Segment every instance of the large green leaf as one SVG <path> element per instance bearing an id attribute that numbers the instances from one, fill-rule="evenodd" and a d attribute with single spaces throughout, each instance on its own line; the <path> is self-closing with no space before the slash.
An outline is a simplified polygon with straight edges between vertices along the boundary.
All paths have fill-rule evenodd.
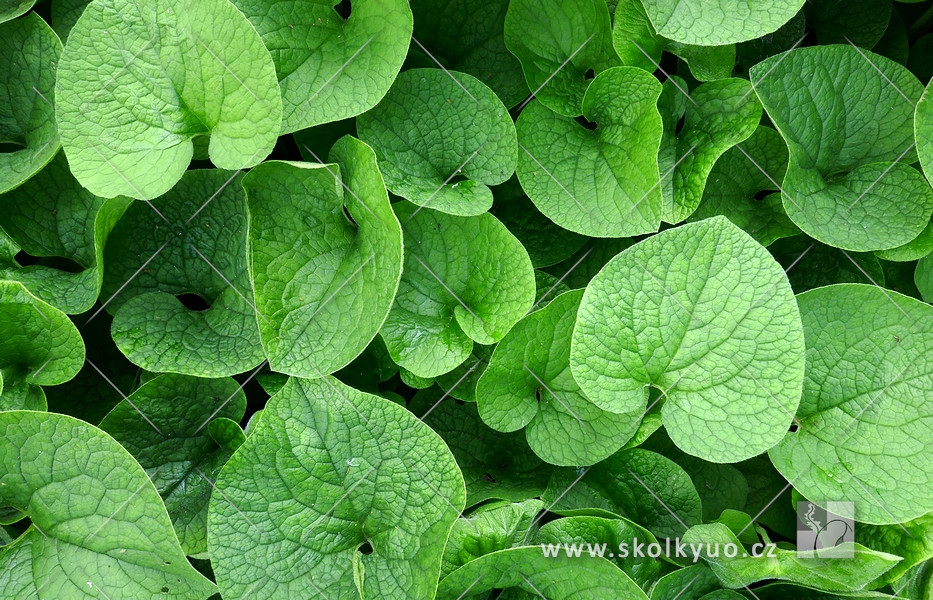
<path id="1" fill-rule="evenodd" d="M 517 169 L 521 185 L 540 211 L 560 227 L 586 235 L 598 237 L 621 237 L 655 232 L 661 223 L 661 194 L 657 158 L 663 127 L 656 105 L 662 88 L 651 74 L 634 67 L 616 67 L 603 72 L 594 79 L 582 100 L 582 110 L 587 120 L 597 122 L 595 131 L 580 124 L 574 119 L 554 113 L 538 101 L 533 101 L 522 112 L 516 125 L 521 146 Z"/>
<path id="2" fill-rule="evenodd" d="M 420 600 L 433 597 L 446 538 L 464 504 L 465 490 L 458 466 L 440 437 L 406 410 L 390 401 L 354 390 L 331 378 L 308 380 L 291 378 L 267 405 L 256 428 L 223 468 L 209 509 L 208 540 L 213 566 L 222 593 L 230 598 L 283 599 L 316 595 L 334 598 Z M 371 546 L 371 554 L 360 553 L 363 545 Z"/>
<path id="3" fill-rule="evenodd" d="M 337 2 L 326 0 L 232 0 L 255 27 L 272 56 L 281 89 L 283 109 L 282 133 L 287 133 L 324 123 L 353 117 L 371 108 L 385 95 L 400 69 L 408 48 L 412 32 L 412 13 L 405 0 L 358 0 L 353 2 L 349 17 L 345 19 L 334 9 Z"/>
<path id="4" fill-rule="evenodd" d="M 60 384 L 73 378 L 81 368 L 85 358 L 85 348 L 80 333 L 64 313 L 32 295 L 18 282 L 0 281 L 0 410 L 27 408 L 35 410 L 46 410 L 45 397 L 39 386 Z"/>
<path id="5" fill-rule="evenodd" d="M 207 511 L 212 489 L 212 482 L 231 453 L 218 445 L 210 436 L 210 425 L 215 418 L 242 420 L 246 407 L 246 397 L 234 379 L 203 379 L 182 375 L 166 374 L 157 377 L 139 387 L 126 399 L 120 402 L 100 423 L 100 428 L 111 435 L 132 454 L 146 471 L 162 498 L 184 551 L 189 555 L 206 553 Z"/>
<path id="6" fill-rule="evenodd" d="M 887 29 L 892 16 L 892 0 L 849 0 L 844 4 L 836 0 L 810 0 L 805 6 L 808 27 L 815 32 L 819 44 L 846 44 L 851 43 L 866 48 L 873 48 L 881 39 Z"/>
<path id="7" fill-rule="evenodd" d="M 56 116 L 73 175 L 94 194 L 107 198 L 122 195 L 148 200 L 162 195 L 180 180 L 194 153 L 193 137 L 210 135 L 209 152 L 211 161 L 221 169 L 238 169 L 256 165 L 271 152 L 281 128 L 282 102 L 271 57 L 252 25 L 228 0 L 93 0 L 70 32 L 56 77 Z"/>
<path id="8" fill-rule="evenodd" d="M 263 346 L 273 371 L 314 378 L 339 370 L 359 355 L 378 333 L 392 305 L 402 269 L 402 230 L 391 208 L 372 150 L 355 138 L 345 137 L 336 145 L 332 156 L 342 164 L 324 165 L 290 162 L 267 162 L 253 169 L 242 181 L 248 198 L 250 267 Z"/>
<path id="9" fill-rule="evenodd" d="M 506 16 L 504 32 L 505 44 L 521 63 L 528 86 L 536 98 L 547 107 L 561 115 L 572 117 L 586 112 L 582 107 L 584 94 L 591 83 L 589 79 L 608 68 L 619 64 L 619 58 L 613 49 L 609 9 L 603 0 L 510 0 Z"/>
<path id="10" fill-rule="evenodd" d="M 55 156 L 61 144 L 55 118 L 55 75 L 62 49 L 61 41 L 48 25 L 34 12 L 22 18 L 4 23 L 4 16 L 14 17 L 29 9 L 33 2 L 0 0 L 0 104 L 0 146 L 12 145 L 16 150 L 0 150 L 0 193 L 16 188 L 35 174 Z"/>
<path id="11" fill-rule="evenodd" d="M 929 461 L 933 414 L 928 398 L 933 385 L 933 364 L 928 346 L 933 343 L 933 307 L 922 302 L 872 285 L 840 284 L 807 291 L 797 297 L 806 337 L 807 367 L 802 397 L 797 415 L 801 426 L 768 453 L 777 468 L 808 499 L 818 504 L 841 498 L 855 502 L 855 519 L 866 523 L 885 524 L 906 521 L 933 511 L 933 462 Z"/>
<path id="12" fill-rule="evenodd" d="M 562 554 L 552 557 L 544 556 L 540 547 L 520 547 L 491 553 L 469 562 L 443 579 L 439 584 L 436 600 L 457 600 L 476 597 L 485 598 L 491 590 L 517 588 L 526 593 L 511 598 L 546 598 L 552 600 L 647 600 L 647 596 L 623 571 L 605 559 L 597 557 L 572 558 Z"/>
<path id="13" fill-rule="evenodd" d="M 797 306 L 783 269 L 760 245 L 724 217 L 715 217 L 658 234 L 625 250 L 606 265 L 588 286 L 579 310 L 569 359 L 574 376 L 585 394 L 598 406 L 614 412 L 645 412 L 649 385 L 664 391 L 663 419 L 671 439 L 684 451 L 712 462 L 735 462 L 755 456 L 774 446 L 786 433 L 799 400 L 804 372 L 804 341 Z"/>
<path id="14" fill-rule="evenodd" d="M 0 198 L 0 225 L 27 254 L 41 258 L 36 265 L 20 266 L 17 262 L 6 266 L 0 258 L 0 277 L 21 282 L 35 295 L 65 312 L 75 314 L 90 309 L 98 297 L 103 278 L 103 260 L 104 244 L 110 232 L 132 200 L 122 197 L 105 200 L 95 196 L 79 185 L 70 172 L 64 155 L 60 154 L 36 176 Z"/>
<path id="15" fill-rule="evenodd" d="M 394 305 L 380 333 L 394 361 L 419 377 L 433 377 L 449 372 L 467 359 L 475 342 L 486 344 L 497 343 L 533 305 L 535 287 L 533 269 L 527 254 L 521 245 L 496 218 L 487 213 L 472 217 L 457 217 L 427 209 L 422 210 L 407 202 L 394 205 L 395 212 L 402 224 L 405 242 L 405 266 Z"/>
<path id="16" fill-rule="evenodd" d="M 933 80 L 927 86 L 918 103 L 915 110 L 915 141 L 921 166 L 929 182 L 933 185 Z"/>
<path id="17" fill-rule="evenodd" d="M 877 584 L 888 584 L 896 581 L 916 565 L 933 558 L 933 512 L 913 520 L 892 525 L 859 525 L 856 530 L 856 540 L 871 549 L 901 556 L 902 560 L 878 579 Z M 896 589 L 900 585 L 894 584 Z"/>
<path id="18" fill-rule="evenodd" d="M 101 297 L 108 299 L 107 309 L 114 314 L 113 337 L 121 351 L 134 363 L 150 371 L 179 373 L 208 377 L 223 377 L 246 371 L 264 360 L 247 268 L 247 215 L 245 195 L 237 174 L 218 170 L 189 170 L 171 191 L 150 203 L 135 202 L 115 227 L 105 249 L 106 269 Z M 195 296 L 210 306 L 205 310 L 190 310 L 178 299 Z"/>
<path id="19" fill-rule="evenodd" d="M 0 0 L 0 23 L 2 23 L 14 19 L 30 10 L 37 0 Z"/>
<path id="20" fill-rule="evenodd" d="M 658 33 L 672 40 L 686 44 L 711 46 L 734 43 L 758 38 L 775 31 L 793 17 L 804 4 L 804 0 L 739 0 L 731 3 L 721 0 L 643 0 L 646 11 Z"/>
<path id="21" fill-rule="evenodd" d="M 0 412 L 0 506 L 19 510 L 33 519 L 30 528 L 12 544 L 0 549 L 0 587 L 8 597 L 65 600 L 105 597 L 113 599 L 154 598 L 205 599 L 217 588 L 188 564 L 157 491 L 144 470 L 134 460 L 132 456 L 107 434 L 84 422 L 65 415 L 20 411 Z"/>
<path id="22" fill-rule="evenodd" d="M 374 147 L 389 190 L 418 205 L 461 216 L 482 214 L 492 206 L 492 193 L 488 186 L 504 183 L 515 171 L 517 148 L 515 128 L 506 108 L 491 89 L 471 75 L 437 69 L 411 69 L 400 74 L 384 99 L 372 110 L 359 117 L 357 127 L 361 139 Z"/>
<path id="23" fill-rule="evenodd" d="M 585 397 L 570 373 L 570 341 L 583 290 L 573 290 L 557 297 L 545 307 L 530 314 L 517 323 L 497 345 L 485 371 L 477 383 L 476 398 L 480 416 L 491 428 L 504 432 L 515 431 L 524 427 L 528 444 L 537 455 L 549 463 L 566 466 L 589 465 L 603 460 L 621 448 L 634 434 L 641 419 L 641 412 L 617 414 L 598 408 Z"/>
<path id="24" fill-rule="evenodd" d="M 855 251 L 883 250 L 905 244 L 918 236 L 929 223 L 933 207 L 933 191 L 917 170 L 907 165 L 915 160 L 912 115 L 923 86 L 906 68 L 886 58 L 848 45 L 800 48 L 766 60 L 752 68 L 749 75 L 768 114 L 789 147 L 790 162 L 782 185 L 784 207 L 791 219 L 809 235 L 829 245 Z"/>

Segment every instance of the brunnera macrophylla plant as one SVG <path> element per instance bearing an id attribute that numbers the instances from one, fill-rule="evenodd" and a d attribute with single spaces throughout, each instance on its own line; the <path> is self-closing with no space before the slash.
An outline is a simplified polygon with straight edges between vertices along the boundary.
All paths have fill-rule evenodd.
<path id="1" fill-rule="evenodd" d="M 491 0 L 360 0 L 349 2 L 254 0 L 0 0 L 0 598 L 14 600 L 153 599 L 557 600 L 932 599 L 933 578 L 933 0 Z"/>

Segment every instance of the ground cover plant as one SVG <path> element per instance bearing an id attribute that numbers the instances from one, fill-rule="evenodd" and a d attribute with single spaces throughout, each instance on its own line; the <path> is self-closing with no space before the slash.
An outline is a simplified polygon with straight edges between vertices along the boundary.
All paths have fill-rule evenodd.
<path id="1" fill-rule="evenodd" d="M 933 0 L 343 0 L 0 0 L 0 599 L 643 600 L 933 600 L 933 17 Z"/>

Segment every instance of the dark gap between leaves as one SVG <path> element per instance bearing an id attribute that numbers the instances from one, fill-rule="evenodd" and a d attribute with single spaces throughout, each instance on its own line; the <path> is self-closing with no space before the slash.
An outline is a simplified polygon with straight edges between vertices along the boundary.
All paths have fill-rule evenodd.
<path id="1" fill-rule="evenodd" d="M 372 545 L 368 542 L 364 542 L 363 544 L 358 547 L 358 552 L 364 555 L 369 555 L 373 553 L 373 549 Z"/>
<path id="2" fill-rule="evenodd" d="M 199 294 L 193 293 L 184 293 L 176 296 L 176 297 L 184 307 L 192 311 L 201 312 L 208 310 L 211 306 L 209 302 Z"/>
<path id="3" fill-rule="evenodd" d="M 80 273 L 86 269 L 77 262 L 69 258 L 53 256 L 54 257 L 37 257 L 29 254 L 24 251 L 20 251 L 15 255 L 14 259 L 19 265 L 24 266 L 40 265 L 69 273 Z"/>
<path id="4" fill-rule="evenodd" d="M 351 2 L 347 0 L 343 0 L 333 8 L 342 19 L 346 20 L 350 17 L 352 10 Z"/>

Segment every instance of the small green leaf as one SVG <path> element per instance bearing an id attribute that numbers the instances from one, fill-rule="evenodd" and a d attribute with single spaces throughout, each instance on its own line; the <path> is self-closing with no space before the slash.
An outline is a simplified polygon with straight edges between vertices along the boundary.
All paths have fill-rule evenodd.
<path id="1" fill-rule="evenodd" d="M 355 0 L 348 19 L 343 17 L 335 10 L 335 2 L 328 0 L 269 1 L 265 0 L 233 0 L 233 4 L 251 21 L 271 54 L 281 89 L 283 109 L 282 133 L 288 133 L 320 124 L 353 117 L 371 108 L 385 95 L 402 66 L 412 33 L 412 13 L 404 0 Z"/>
<path id="2" fill-rule="evenodd" d="M 205 599 L 217 590 L 215 586 L 188 564 L 158 493 L 146 473 L 126 450 L 101 430 L 66 415 L 11 410 L 0 415 L 0 506 L 17 508 L 32 518 L 32 525 L 14 543 L 0 549 L 0 589 L 21 591 L 12 597 L 63 598 L 109 597 L 114 598 L 176 598 L 188 600 Z"/>
<path id="3" fill-rule="evenodd" d="M 212 562 L 223 596 L 263 599 L 310 597 L 317 593 L 334 598 L 421 600 L 434 596 L 445 541 L 465 501 L 464 483 L 457 465 L 441 438 L 402 407 L 381 398 L 353 390 L 333 378 L 302 380 L 293 377 L 268 403 L 259 424 L 222 470 L 211 502 L 208 535 Z M 373 549 L 368 555 L 359 553 L 365 543 Z"/>
<path id="4" fill-rule="evenodd" d="M 371 149 L 355 138 L 345 137 L 335 147 L 333 156 L 343 163 L 326 165 L 273 161 L 255 167 L 243 180 L 249 211 L 249 237 L 250 269 L 259 316 L 259 329 L 265 353 L 273 370 L 292 375 L 315 378 L 337 371 L 358 356 L 377 334 L 389 312 L 402 270 L 402 233 L 389 201 Z"/>
<path id="5" fill-rule="evenodd" d="M 646 411 L 649 385 L 666 392 L 662 413 L 667 431 L 674 443 L 685 452 L 713 462 L 736 462 L 760 454 L 780 441 L 789 427 L 800 396 L 804 367 L 804 343 L 798 310 L 784 271 L 765 249 L 724 217 L 716 217 L 657 234 L 627 249 L 608 263 L 587 287 L 578 314 L 570 355 L 572 373 L 585 394 L 598 406 L 616 413 Z"/>
<path id="6" fill-rule="evenodd" d="M 793 17 L 804 4 L 804 0 L 741 0 L 734 2 L 699 0 L 643 0 L 646 11 L 658 33 L 679 43 L 708 46 L 728 44 L 754 39 L 775 31 Z"/>
<path id="7" fill-rule="evenodd" d="M 18 19 L 5 22 L 29 10 L 33 1 L 0 0 L 0 79 L 3 83 L 0 92 L 4 100 L 0 105 L 0 144 L 13 146 L 15 150 L 0 150 L 0 194 L 16 188 L 43 168 L 57 153 L 61 144 L 55 118 L 55 75 L 63 45 L 54 31 L 35 12 Z"/>
<path id="8" fill-rule="evenodd" d="M 768 453 L 778 470 L 807 498 L 817 504 L 842 497 L 855 503 L 855 519 L 870 524 L 890 524 L 917 518 L 933 510 L 933 497 L 928 493 L 933 485 L 933 464 L 928 460 L 930 437 L 926 434 L 933 418 L 926 395 L 933 385 L 933 367 L 927 347 L 933 334 L 933 307 L 916 300 L 872 285 L 840 284 L 811 290 L 797 296 L 807 344 L 807 371 L 798 416 L 800 426 Z M 858 365 L 858 376 L 852 376 L 852 365 Z"/>
<path id="9" fill-rule="evenodd" d="M 166 194 L 150 203 L 135 202 L 115 227 L 106 245 L 102 296 L 110 301 L 106 306 L 114 315 L 112 334 L 117 346 L 133 363 L 151 371 L 180 373 L 206 377 L 221 377 L 240 373 L 257 366 L 264 360 L 247 268 L 247 220 L 246 199 L 237 174 L 218 170 L 193 170 L 185 173 L 179 184 Z M 189 309 L 180 300 L 196 296 L 202 305 Z"/>
<path id="10" fill-rule="evenodd" d="M 750 76 L 767 113 L 788 144 L 790 161 L 782 186 L 784 207 L 788 215 L 804 232 L 822 242 L 845 250 L 866 251 L 894 248 L 915 239 L 929 223 L 933 207 L 933 191 L 917 170 L 907 165 L 914 160 L 912 116 L 923 87 L 906 68 L 886 58 L 848 45 L 801 48 L 766 60 L 750 69 Z"/>
<path id="11" fill-rule="evenodd" d="M 416 204 L 454 215 L 469 216 L 484 213 L 492 206 L 492 193 L 488 186 L 500 184 L 509 179 L 515 170 L 517 147 L 515 128 L 506 108 L 492 90 L 472 75 L 436 69 L 413 69 L 401 73 L 386 96 L 375 108 L 359 117 L 357 121 L 358 136 L 375 150 L 389 190 Z"/>
<path id="12" fill-rule="evenodd" d="M 714 592 L 721 587 L 716 577 L 709 568 L 702 564 L 698 564 L 676 570 L 662 577 L 658 581 L 651 589 L 651 600 L 698 600 L 706 594 Z"/>
<path id="13" fill-rule="evenodd" d="M 232 452 L 219 447 L 209 435 L 209 426 L 214 418 L 242 419 L 246 408 L 246 398 L 237 382 L 232 379 L 203 379 L 182 375 L 166 374 L 157 377 L 141 386 L 112 410 L 100 423 L 100 428 L 126 448 L 146 471 L 162 498 L 184 551 L 191 556 L 207 552 L 207 512 L 213 481 Z"/>
<path id="14" fill-rule="evenodd" d="M 422 210 L 409 203 L 397 203 L 393 207 L 402 225 L 405 243 L 405 267 L 393 307 L 380 333 L 394 361 L 419 377 L 433 377 L 449 372 L 468 359 L 474 342 L 489 344 L 499 341 L 533 305 L 535 285 L 530 259 L 518 240 L 494 217 L 487 213 L 471 217 L 453 216 L 431 210 Z"/>
<path id="15" fill-rule="evenodd" d="M 933 513 L 906 522 L 890 525 L 868 525 L 860 524 L 856 529 L 856 540 L 871 549 L 901 556 L 902 560 L 879 578 L 871 587 L 874 587 L 896 582 L 913 567 L 933 558 Z M 896 590 L 900 587 L 899 583 L 894 585 Z"/>
<path id="16" fill-rule="evenodd" d="M 148 200 L 162 195 L 178 182 L 193 157 L 195 136 L 210 135 L 210 160 L 220 169 L 239 169 L 256 165 L 271 152 L 281 128 L 282 102 L 271 56 L 250 22 L 228 0 L 204 0 L 192 3 L 181 0 L 95 0 L 89 4 L 69 34 L 56 79 L 56 116 L 71 170 L 80 183 L 96 195 L 107 198 L 122 195 Z"/>
<path id="17" fill-rule="evenodd" d="M 587 120 L 597 123 L 594 131 L 572 119 L 555 113 L 538 101 L 533 101 L 521 112 L 516 125 L 521 146 L 517 170 L 522 187 L 541 212 L 561 227 L 585 235 L 599 237 L 620 237 L 656 232 L 660 223 L 661 194 L 656 152 L 660 144 L 663 125 L 656 105 L 662 88 L 651 74 L 635 67 L 616 67 L 601 73 L 591 83 L 582 102 L 582 110 Z"/>

